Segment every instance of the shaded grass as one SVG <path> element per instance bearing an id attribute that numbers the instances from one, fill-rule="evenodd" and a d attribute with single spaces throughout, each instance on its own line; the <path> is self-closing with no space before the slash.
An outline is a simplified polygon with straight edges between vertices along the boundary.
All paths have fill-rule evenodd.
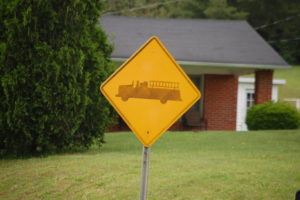
<path id="1" fill-rule="evenodd" d="M 173 199 L 178 200 L 189 199 L 193 200 L 200 199 L 294 199 L 295 191 L 300 188 L 300 130 L 293 131 L 272 131 L 242 132 L 169 132 L 162 136 L 153 146 L 151 150 L 148 199 L 166 200 Z M 107 143 L 100 149 L 95 147 L 85 153 L 50 156 L 46 158 L 34 158 L 22 160 L 0 160 L 0 199 L 101 199 L 105 200 L 138 199 L 140 187 L 140 178 L 142 146 L 132 133 L 125 133 L 113 133 L 105 135 Z"/>

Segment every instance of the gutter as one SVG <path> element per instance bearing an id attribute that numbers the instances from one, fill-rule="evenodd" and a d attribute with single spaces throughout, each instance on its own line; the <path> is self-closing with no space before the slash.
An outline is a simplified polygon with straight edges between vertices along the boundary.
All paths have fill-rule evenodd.
<path id="1" fill-rule="evenodd" d="M 179 65 L 191 66 L 195 66 L 200 67 L 198 66 L 203 66 L 208 67 L 206 66 L 213 67 L 218 67 L 233 68 L 252 69 L 291 69 L 291 66 L 289 65 L 270 65 L 252 64 L 245 64 L 227 63 L 222 63 L 206 62 L 188 61 L 183 61 L 177 60 L 177 63 L 181 64 Z M 123 62 L 127 60 L 129 58 L 112 58 L 111 57 L 112 61 L 119 62 Z"/>

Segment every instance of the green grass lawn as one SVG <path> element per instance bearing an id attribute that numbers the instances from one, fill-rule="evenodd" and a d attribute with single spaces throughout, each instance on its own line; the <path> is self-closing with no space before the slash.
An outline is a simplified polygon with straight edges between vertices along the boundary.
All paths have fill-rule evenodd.
<path id="1" fill-rule="evenodd" d="M 246 132 L 168 132 L 159 139 L 151 148 L 148 196 L 148 200 L 195 200 L 199 199 L 224 200 L 242 200 L 246 199 L 253 200 L 280 200 L 294 199 L 295 191 L 300 188 L 300 130 L 293 131 L 268 131 Z M 55 155 L 44 158 L 36 158 L 13 160 L 0 160 L 0 199 L 90 199 L 113 200 L 128 200 L 139 199 L 141 162 L 142 146 L 131 132 L 106 134 L 106 143 L 100 150 L 95 147 L 88 152 L 62 155 Z"/>
<path id="2" fill-rule="evenodd" d="M 279 99 L 282 100 L 285 98 L 300 98 L 300 66 L 292 66 L 294 67 L 290 70 L 275 70 L 274 77 L 275 78 L 284 79 L 288 82 L 284 85 L 279 87 Z"/>

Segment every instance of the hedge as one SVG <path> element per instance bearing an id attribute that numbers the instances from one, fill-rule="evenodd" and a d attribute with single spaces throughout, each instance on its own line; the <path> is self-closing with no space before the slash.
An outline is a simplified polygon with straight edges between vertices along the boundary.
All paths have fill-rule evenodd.
<path id="1" fill-rule="evenodd" d="M 246 123 L 248 127 L 249 130 L 264 130 L 287 129 L 295 129 L 299 128 L 300 124 L 300 115 L 298 110 L 294 107 L 289 104 L 282 102 L 275 103 L 271 101 L 263 104 L 255 105 L 248 110 L 246 119 Z"/>

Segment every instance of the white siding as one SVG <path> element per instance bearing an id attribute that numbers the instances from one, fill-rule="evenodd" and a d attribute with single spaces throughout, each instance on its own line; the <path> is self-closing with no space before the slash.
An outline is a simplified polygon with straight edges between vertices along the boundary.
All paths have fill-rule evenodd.
<path id="1" fill-rule="evenodd" d="M 237 125 L 236 130 L 241 131 L 248 131 L 247 126 L 245 122 L 246 116 L 246 112 L 247 108 L 246 105 L 247 101 L 246 97 L 247 95 L 247 91 L 253 91 L 254 93 L 254 84 L 248 83 L 240 83 L 239 81 L 238 90 L 237 111 Z"/>
<path id="2" fill-rule="evenodd" d="M 279 101 L 278 100 L 278 86 L 273 84 L 272 91 L 272 100 L 275 102 Z"/>

